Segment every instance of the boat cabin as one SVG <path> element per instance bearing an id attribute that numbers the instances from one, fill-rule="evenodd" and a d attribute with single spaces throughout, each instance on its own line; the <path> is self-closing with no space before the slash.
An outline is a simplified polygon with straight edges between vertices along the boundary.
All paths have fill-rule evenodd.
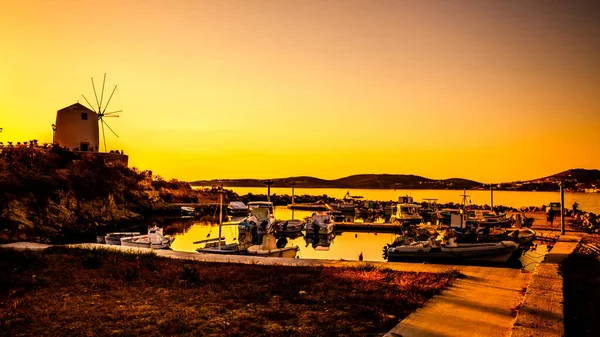
<path id="1" fill-rule="evenodd" d="M 405 196 L 401 196 L 398 198 L 398 202 L 401 204 L 412 204 L 413 202 L 413 197 L 407 195 Z"/>
<path id="2" fill-rule="evenodd" d="M 401 203 L 396 205 L 396 213 L 394 217 L 395 220 L 404 221 L 417 222 L 421 222 L 423 218 L 419 213 L 419 205 L 410 203 Z"/>
<path id="3" fill-rule="evenodd" d="M 331 216 L 331 212 L 329 211 L 317 211 L 319 212 L 314 212 L 312 216 L 313 223 L 321 224 L 325 224 L 333 222 L 332 221 Z"/>
<path id="4" fill-rule="evenodd" d="M 269 210 L 269 214 L 273 214 L 273 204 L 272 202 L 256 201 L 251 201 L 253 202 L 248 202 L 247 207 L 249 211 L 251 211 L 256 208 L 265 208 Z"/>

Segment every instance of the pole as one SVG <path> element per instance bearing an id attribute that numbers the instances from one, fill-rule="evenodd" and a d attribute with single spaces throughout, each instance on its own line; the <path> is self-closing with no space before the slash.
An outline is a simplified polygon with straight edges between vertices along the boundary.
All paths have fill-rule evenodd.
<path id="1" fill-rule="evenodd" d="M 292 205 L 294 205 L 295 195 L 295 190 L 294 192 L 295 184 L 297 183 L 293 182 L 291 183 L 292 189 Z M 292 206 L 292 220 L 294 220 L 294 209 Z"/>
<path id="2" fill-rule="evenodd" d="M 270 187 L 274 182 L 272 180 L 268 180 L 263 183 L 266 184 L 268 188 L 267 201 L 270 202 Z"/>
<path id="3" fill-rule="evenodd" d="M 491 210 L 493 211 L 494 206 L 493 195 L 493 186 L 494 185 L 490 184 L 490 188 L 491 202 Z"/>
<path id="4" fill-rule="evenodd" d="M 561 221 L 561 235 L 565 235 L 564 206 L 564 190 L 562 182 L 563 181 L 559 182 L 560 192 L 560 201 L 561 207 L 560 211 Z"/>
<path id="5" fill-rule="evenodd" d="M 221 248 L 222 228 L 222 211 L 223 199 L 223 195 L 222 184 L 219 193 L 219 228 L 218 245 L 219 251 Z"/>

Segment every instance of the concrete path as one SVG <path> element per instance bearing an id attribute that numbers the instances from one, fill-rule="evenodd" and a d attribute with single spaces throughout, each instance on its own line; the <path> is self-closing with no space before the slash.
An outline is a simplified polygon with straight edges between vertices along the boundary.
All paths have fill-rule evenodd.
<path id="1" fill-rule="evenodd" d="M 147 248 L 136 248 L 89 243 L 69 245 L 69 247 L 109 249 L 136 252 L 153 252 L 162 257 L 208 262 L 280 265 L 345 267 L 369 264 L 400 271 L 429 272 L 460 271 L 465 277 L 454 282 L 453 286 L 426 303 L 424 307 L 419 309 L 405 319 L 397 326 L 385 335 L 386 337 L 399 336 L 407 337 L 422 336 L 509 336 L 515 319 L 511 310 L 523 300 L 523 290 L 531 276 L 517 269 L 471 266 L 461 266 L 413 263 L 362 262 L 328 260 L 318 260 L 283 258 L 271 258 L 248 256 L 221 255 L 180 252 L 169 250 L 154 250 Z M 18 243 L 18 247 L 28 246 L 32 249 L 43 249 L 47 247 Z"/>
<path id="2" fill-rule="evenodd" d="M 506 268 L 474 267 L 459 268 L 466 277 L 455 281 L 451 287 L 425 304 L 423 308 L 418 309 L 385 335 L 385 337 L 465 336 L 509 336 L 515 320 L 514 308 L 523 300 L 524 295 L 523 291 L 526 287 L 531 275 L 518 270 Z"/>

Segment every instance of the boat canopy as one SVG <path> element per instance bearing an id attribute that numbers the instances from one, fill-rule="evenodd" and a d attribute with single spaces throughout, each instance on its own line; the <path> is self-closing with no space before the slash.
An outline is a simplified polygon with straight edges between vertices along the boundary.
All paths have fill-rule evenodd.
<path id="1" fill-rule="evenodd" d="M 231 201 L 229 205 L 232 209 L 240 210 L 244 210 L 248 208 L 243 202 L 239 201 Z"/>
<path id="2" fill-rule="evenodd" d="M 270 212 L 268 208 L 262 207 L 251 208 L 251 214 L 256 217 L 257 220 L 261 222 L 266 220 L 269 218 Z"/>

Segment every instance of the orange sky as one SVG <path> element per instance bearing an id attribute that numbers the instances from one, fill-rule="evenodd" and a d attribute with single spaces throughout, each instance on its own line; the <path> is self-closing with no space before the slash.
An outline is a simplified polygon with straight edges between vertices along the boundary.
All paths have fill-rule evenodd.
<path id="1" fill-rule="evenodd" d="M 488 182 L 530 179 L 577 167 L 600 168 L 600 4 L 595 1 L 468 1 L 337 1 L 280 0 L 142 1 L 16 1 L 0 0 L 0 44 L 1 48 L 0 81 L 0 141 L 51 140 L 56 111 L 81 99 L 81 93 L 93 98 L 90 79 L 108 73 L 108 86 L 120 86 L 112 107 L 124 110 L 120 118 L 107 121 L 122 137 L 106 136 L 110 148 L 123 150 L 130 155 L 130 164 L 165 176 L 188 180 L 218 178 L 260 178 L 308 175 L 331 179 L 359 173 L 415 174 L 433 178 L 463 177 Z"/>

